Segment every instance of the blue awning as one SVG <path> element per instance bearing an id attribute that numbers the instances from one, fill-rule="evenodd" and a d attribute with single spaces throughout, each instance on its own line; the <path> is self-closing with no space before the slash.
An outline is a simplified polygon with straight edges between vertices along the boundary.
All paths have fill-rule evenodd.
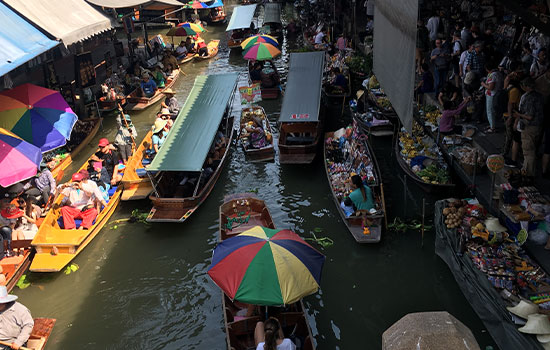
<path id="1" fill-rule="evenodd" d="M 60 43 L 50 39 L 45 35 L 10 9 L 0 2 L 0 23 L 3 23 L 0 27 L 0 59 L 0 76 L 5 74 L 52 48 Z"/>
<path id="2" fill-rule="evenodd" d="M 229 31 L 231 30 L 249 28 L 252 22 L 256 8 L 257 4 L 251 4 L 253 5 L 239 6 L 234 8 L 228 25 L 225 31 Z"/>

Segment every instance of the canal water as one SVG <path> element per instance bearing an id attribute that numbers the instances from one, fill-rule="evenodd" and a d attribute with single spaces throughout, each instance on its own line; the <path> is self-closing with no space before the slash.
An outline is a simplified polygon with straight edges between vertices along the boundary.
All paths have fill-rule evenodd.
<path id="1" fill-rule="evenodd" d="M 233 145 L 228 163 L 212 193 L 192 218 L 183 224 L 159 224 L 123 223 L 113 224 L 114 220 L 127 218 L 135 208 L 144 213 L 150 209 L 149 201 L 122 202 L 108 224 L 96 238 L 75 260 L 80 269 L 70 274 L 28 274 L 32 283 L 28 288 L 14 290 L 21 302 L 31 310 L 34 317 L 56 317 L 57 323 L 47 346 L 49 350 L 66 349 L 226 349 L 220 291 L 206 274 L 217 239 L 218 209 L 225 196 L 234 193 L 253 191 L 267 202 L 277 227 L 292 229 L 304 237 L 330 237 L 335 244 L 320 250 L 327 256 L 320 292 L 303 299 L 318 349 L 380 349 L 382 332 L 407 313 L 446 310 L 470 327 L 483 348 L 494 343 L 460 291 L 448 268 L 434 253 L 434 232 L 427 231 L 422 239 L 420 232 L 385 233 L 379 245 L 357 245 L 336 212 L 320 158 L 310 165 L 279 165 L 278 158 L 272 163 L 248 163 L 239 145 Z M 391 154 L 391 139 L 373 139 L 384 180 L 390 220 L 395 217 L 420 218 L 422 199 L 426 198 L 426 218 L 432 219 L 434 199 L 411 185 L 405 197 L 401 172 Z M 237 71 L 241 73 L 239 86 L 246 85 L 246 63 L 239 52 L 228 52 L 224 27 L 211 27 L 205 37 L 222 39 L 219 55 L 209 62 L 189 63 L 182 67 L 186 74 L 176 84 L 177 98 L 183 103 L 197 75 Z M 131 113 L 141 139 L 154 120 L 158 105 L 140 113 Z M 101 137 L 114 138 L 115 124 L 113 116 L 106 116 L 101 130 L 93 144 Z M 261 102 L 275 127 L 282 100 Z M 288 52 L 301 44 L 285 40 L 282 46 L 283 55 L 276 62 L 283 72 L 288 60 Z M 95 150 L 90 145 L 76 160 L 67 174 L 76 169 Z M 328 117 L 337 120 L 340 112 L 340 106 L 329 108 Z M 232 112 L 238 117 L 240 106 L 237 98 Z M 293 13 L 288 6 L 283 13 L 287 19 Z"/>

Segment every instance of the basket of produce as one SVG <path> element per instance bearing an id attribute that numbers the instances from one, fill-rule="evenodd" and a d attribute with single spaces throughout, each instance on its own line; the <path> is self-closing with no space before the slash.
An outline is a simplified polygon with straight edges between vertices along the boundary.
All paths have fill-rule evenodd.
<path id="1" fill-rule="evenodd" d="M 472 176 L 474 172 L 474 168 L 476 169 L 475 172 L 478 174 L 482 173 L 485 169 L 485 164 L 487 156 L 484 152 L 479 150 L 475 148 L 467 147 L 461 147 L 456 149 L 453 153 L 455 157 L 459 160 L 461 166 L 468 175 Z"/>

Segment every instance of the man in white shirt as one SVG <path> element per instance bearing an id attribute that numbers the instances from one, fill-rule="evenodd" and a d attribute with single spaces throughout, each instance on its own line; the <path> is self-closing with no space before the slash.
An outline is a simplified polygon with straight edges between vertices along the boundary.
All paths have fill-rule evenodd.
<path id="1" fill-rule="evenodd" d="M 81 173 L 76 173 L 72 175 L 72 182 L 67 183 L 60 186 L 61 194 L 65 195 L 64 204 L 60 209 L 63 221 L 64 229 L 76 229 L 75 219 L 81 219 L 82 223 L 78 229 L 88 229 L 92 226 L 94 221 L 98 214 L 95 204 L 95 199 L 105 206 L 107 204 L 98 188 L 93 181 L 81 182 L 86 177 Z"/>
<path id="2" fill-rule="evenodd" d="M 433 13 L 435 14 L 429 18 L 427 22 L 426 27 L 428 29 L 429 33 L 429 37 L 432 42 L 434 42 L 437 38 L 438 31 L 440 23 L 440 18 L 437 13 Z"/>
<path id="3" fill-rule="evenodd" d="M 185 41 L 181 41 L 179 45 L 175 50 L 177 58 L 180 59 L 186 56 L 188 51 L 185 45 Z"/>
<path id="4" fill-rule="evenodd" d="M 322 29 L 319 33 L 315 35 L 314 44 L 317 45 L 322 45 L 323 43 L 324 37 L 327 35 L 325 34 L 326 30 L 324 29 Z"/>

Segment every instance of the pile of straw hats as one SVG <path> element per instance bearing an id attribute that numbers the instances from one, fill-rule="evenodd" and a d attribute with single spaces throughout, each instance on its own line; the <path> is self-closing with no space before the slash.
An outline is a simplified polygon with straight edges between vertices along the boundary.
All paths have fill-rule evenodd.
<path id="1" fill-rule="evenodd" d="M 529 301 L 521 300 L 518 304 L 513 307 L 507 307 L 509 312 L 517 316 L 527 320 L 526 324 L 518 329 L 519 331 L 523 333 L 536 335 L 537 339 L 541 344 L 545 350 L 550 350 L 550 320 L 547 315 L 538 313 L 539 311 L 539 306 Z"/>

